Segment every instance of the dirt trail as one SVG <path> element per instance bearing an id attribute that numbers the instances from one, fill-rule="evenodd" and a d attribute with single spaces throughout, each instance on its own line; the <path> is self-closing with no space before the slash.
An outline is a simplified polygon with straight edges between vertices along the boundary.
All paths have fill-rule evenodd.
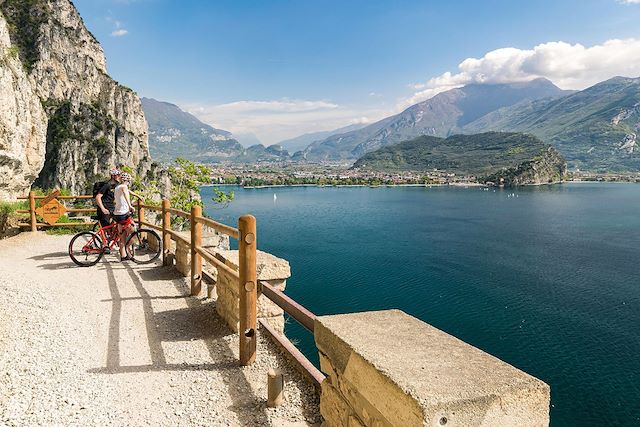
<path id="1" fill-rule="evenodd" d="M 305 425 L 319 422 L 317 399 L 312 387 L 292 368 L 270 342 L 260 339 L 256 365 L 240 368 L 237 361 L 238 338 L 224 325 L 215 312 L 215 301 L 189 297 L 186 280 L 169 267 L 118 262 L 116 255 L 109 255 L 95 267 L 81 268 L 72 263 L 66 252 L 70 236 L 50 236 L 43 233 L 24 233 L 0 242 L 0 425 L 18 426 L 31 425 L 241 425 Z M 266 408 L 266 373 L 271 366 L 282 368 L 285 374 L 287 397 L 284 405 L 276 409 Z"/>

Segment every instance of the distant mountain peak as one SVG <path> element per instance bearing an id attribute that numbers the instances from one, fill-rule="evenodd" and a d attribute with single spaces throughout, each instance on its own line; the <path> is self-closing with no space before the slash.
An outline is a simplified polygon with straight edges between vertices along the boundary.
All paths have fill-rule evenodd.
<path id="1" fill-rule="evenodd" d="M 524 100 L 534 100 L 544 98 L 562 96 L 565 92 L 546 79 L 541 78 L 526 82 L 511 83 L 473 84 L 443 92 L 429 99 L 413 105 L 396 115 L 388 117 L 361 129 L 329 137 L 308 147 L 304 153 L 304 157 L 310 160 L 328 160 L 353 159 L 382 146 L 396 143 L 423 135 L 446 137 L 456 133 L 460 133 L 463 126 L 495 110 L 516 104 Z"/>

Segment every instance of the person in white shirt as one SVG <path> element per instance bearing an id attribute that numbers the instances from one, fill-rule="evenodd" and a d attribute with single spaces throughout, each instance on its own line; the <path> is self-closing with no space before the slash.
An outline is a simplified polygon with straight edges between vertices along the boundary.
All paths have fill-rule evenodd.
<path id="1" fill-rule="evenodd" d="M 119 183 L 115 188 L 114 192 L 115 206 L 113 213 L 114 219 L 118 225 L 118 230 L 120 234 L 120 242 L 119 246 L 121 261 L 130 260 L 131 258 L 126 254 L 125 247 L 125 243 L 131 232 L 133 222 L 129 218 L 133 216 L 134 209 L 130 198 L 130 194 L 140 197 L 138 195 L 130 191 L 128 186 L 131 181 L 131 176 L 127 173 L 121 173 L 117 180 Z"/>

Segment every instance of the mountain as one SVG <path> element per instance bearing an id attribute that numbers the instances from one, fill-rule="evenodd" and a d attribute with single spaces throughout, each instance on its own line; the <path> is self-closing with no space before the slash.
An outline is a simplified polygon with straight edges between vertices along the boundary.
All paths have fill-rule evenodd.
<path id="1" fill-rule="evenodd" d="M 280 142 L 279 144 L 292 153 L 303 150 L 312 143 L 317 141 L 321 141 L 333 135 L 345 133 L 365 127 L 365 124 L 354 124 L 329 131 L 323 131 L 308 133 L 289 139 Z"/>
<path id="2" fill-rule="evenodd" d="M 233 161 L 237 163 L 275 162 L 289 160 L 289 152 L 280 145 L 276 144 L 266 147 L 261 144 L 256 144 L 245 149 L 242 154 L 234 158 Z"/>
<path id="3" fill-rule="evenodd" d="M 446 136 L 460 132 L 464 126 L 489 113 L 500 108 L 514 105 L 522 101 L 561 96 L 566 93 L 547 80 L 541 78 L 529 82 L 508 84 L 473 84 L 441 93 L 430 99 L 414 105 L 394 116 L 389 117 L 358 130 L 331 136 L 321 141 L 311 144 L 301 156 L 312 161 L 325 160 L 355 159 L 382 146 L 404 141 L 421 135 Z"/>
<path id="4" fill-rule="evenodd" d="M 252 133 L 238 133 L 234 134 L 235 139 L 239 141 L 242 146 L 246 148 L 250 147 L 254 145 L 261 145 L 262 143 L 256 135 Z"/>
<path id="5" fill-rule="evenodd" d="M 214 128 L 202 122 L 192 115 L 182 110 L 177 106 L 173 104 L 156 100 L 151 98 L 142 98 L 142 106 L 149 125 L 149 145 L 152 156 L 158 161 L 171 162 L 177 157 L 183 157 L 194 161 L 209 162 L 233 158 L 242 154 L 244 149 L 237 140 L 235 140 L 230 132 Z"/>
<path id="6" fill-rule="evenodd" d="M 121 165 L 130 167 L 144 178 L 152 166 L 148 146 L 147 126 L 139 98 L 135 92 L 113 80 L 107 73 L 106 60 L 102 47 L 85 26 L 78 12 L 70 0 L 5 0 L 0 2 L 0 46 L 2 53 L 0 63 L 0 99 L 3 106 L 0 113 L 0 198 L 12 198 L 25 192 L 33 184 L 47 188 L 59 186 L 81 194 L 90 189 L 93 182 L 104 177 L 112 166 Z"/>
<path id="7" fill-rule="evenodd" d="M 615 77 L 586 89 L 561 98 L 530 101 L 525 101 L 507 108 L 499 109 L 467 124 L 462 130 L 466 133 L 474 133 L 487 130 L 526 132 L 533 134 L 556 147 L 567 160 L 570 167 L 596 171 L 640 171 L 640 151 L 637 141 L 637 133 L 640 128 L 640 78 Z"/>
<path id="8" fill-rule="evenodd" d="M 538 184 L 559 181 L 566 172 L 566 162 L 554 148 L 531 135 L 516 133 L 489 132 L 475 135 L 454 135 L 447 138 L 434 137 L 425 135 L 393 145 L 388 145 L 366 154 L 355 162 L 353 168 L 369 170 L 396 170 L 431 171 L 436 169 L 460 175 L 469 175 L 477 177 L 480 182 L 490 181 L 507 185 Z"/>

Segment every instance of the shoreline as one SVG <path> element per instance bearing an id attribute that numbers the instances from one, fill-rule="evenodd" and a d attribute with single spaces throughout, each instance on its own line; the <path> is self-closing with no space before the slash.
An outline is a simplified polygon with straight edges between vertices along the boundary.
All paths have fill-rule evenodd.
<path id="1" fill-rule="evenodd" d="M 547 183 L 528 184 L 519 186 L 508 187 L 502 186 L 493 186 L 475 182 L 460 182 L 444 184 L 439 183 L 429 184 L 383 184 L 379 185 L 359 184 L 340 184 L 336 185 L 326 184 L 278 184 L 254 186 L 242 186 L 238 184 L 205 184 L 200 187 L 240 187 L 244 189 L 257 189 L 282 188 L 309 187 L 351 188 L 358 187 L 381 188 L 410 187 L 423 187 L 427 188 L 436 187 L 449 187 L 466 188 L 470 187 L 477 188 L 497 188 L 510 189 L 526 187 L 535 187 L 549 185 L 576 184 L 639 184 L 639 182 L 633 181 L 602 181 L 580 180 L 574 180 L 570 181 L 562 181 Z"/>

